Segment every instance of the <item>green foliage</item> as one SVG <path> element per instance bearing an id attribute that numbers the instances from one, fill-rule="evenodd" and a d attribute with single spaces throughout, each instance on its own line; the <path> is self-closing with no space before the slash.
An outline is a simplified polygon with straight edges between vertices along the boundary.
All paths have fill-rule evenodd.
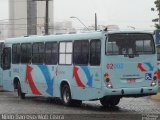
<path id="1" fill-rule="evenodd" d="M 156 6 L 156 10 L 158 11 L 158 15 L 160 15 L 160 0 L 155 0 L 155 2 L 154 2 Z M 160 24 L 157 24 L 156 22 L 159 22 L 159 18 L 155 18 L 157 19 L 153 19 L 152 22 L 155 22 L 155 28 L 158 29 L 160 29 Z M 151 11 L 155 11 L 155 9 L 153 8 L 151 8 Z"/>
<path id="2" fill-rule="evenodd" d="M 154 2 L 158 11 L 160 11 L 160 0 L 157 0 Z"/>
<path id="3" fill-rule="evenodd" d="M 160 25 L 159 24 L 155 24 L 155 28 L 158 29 L 160 29 Z"/>

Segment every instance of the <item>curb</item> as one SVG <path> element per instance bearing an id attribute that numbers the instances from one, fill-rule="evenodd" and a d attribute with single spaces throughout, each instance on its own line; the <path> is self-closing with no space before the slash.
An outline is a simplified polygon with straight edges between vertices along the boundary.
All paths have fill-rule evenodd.
<path id="1" fill-rule="evenodd" d="M 151 96 L 151 99 L 158 100 L 160 100 L 160 93 L 159 93 L 156 95 Z"/>

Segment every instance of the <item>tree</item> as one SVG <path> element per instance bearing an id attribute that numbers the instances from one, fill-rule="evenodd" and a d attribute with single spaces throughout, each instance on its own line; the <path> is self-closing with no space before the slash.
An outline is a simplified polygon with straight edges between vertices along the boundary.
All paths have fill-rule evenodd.
<path id="1" fill-rule="evenodd" d="M 152 22 L 155 22 L 155 27 L 158 29 L 160 29 L 160 0 L 156 0 L 154 3 L 156 7 L 156 10 L 155 8 L 151 8 L 151 11 L 158 11 L 158 18 L 153 19 Z M 158 22 L 158 23 L 157 24 L 157 22 Z"/>

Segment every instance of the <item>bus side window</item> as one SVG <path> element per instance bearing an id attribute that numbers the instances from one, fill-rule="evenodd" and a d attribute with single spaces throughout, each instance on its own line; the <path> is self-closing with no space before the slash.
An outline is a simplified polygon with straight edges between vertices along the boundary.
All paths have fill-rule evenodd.
<path id="1" fill-rule="evenodd" d="M 60 42 L 59 45 L 59 64 L 70 65 L 72 64 L 72 53 L 73 49 L 72 51 L 72 45 L 73 43 L 69 41 L 65 42 Z"/>
<path id="2" fill-rule="evenodd" d="M 20 55 L 21 53 L 20 44 L 13 44 L 12 47 L 12 62 L 13 64 L 17 64 L 20 63 Z"/>
<path id="3" fill-rule="evenodd" d="M 44 53 L 45 47 L 43 42 L 39 42 L 41 43 L 33 43 L 32 48 L 32 63 L 37 64 L 43 64 L 44 62 Z"/>
<path id="4" fill-rule="evenodd" d="M 99 65 L 100 65 L 101 51 L 101 41 L 97 39 L 93 40 L 91 40 L 90 45 L 90 65 L 96 65 L 94 66 Z"/>
<path id="5" fill-rule="evenodd" d="M 53 65 L 57 64 L 58 60 L 58 43 L 56 42 L 46 42 L 45 47 L 45 63 L 48 64 L 53 64 Z"/>
<path id="6" fill-rule="evenodd" d="M 31 63 L 31 52 L 32 50 L 31 43 L 24 43 L 22 44 L 21 45 L 21 63 Z"/>
<path id="7" fill-rule="evenodd" d="M 73 60 L 75 65 L 88 65 L 89 57 L 89 41 L 87 40 L 82 40 L 78 41 L 75 41 L 74 43 L 74 47 Z"/>
<path id="8" fill-rule="evenodd" d="M 11 65 L 11 48 L 4 48 L 2 55 L 2 61 L 1 65 L 4 71 L 5 70 L 10 69 Z"/>

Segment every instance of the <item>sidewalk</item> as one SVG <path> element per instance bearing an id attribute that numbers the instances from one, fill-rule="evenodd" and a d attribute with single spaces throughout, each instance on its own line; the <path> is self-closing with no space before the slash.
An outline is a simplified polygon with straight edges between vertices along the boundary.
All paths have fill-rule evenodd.
<path id="1" fill-rule="evenodd" d="M 160 100 L 160 86 L 157 94 L 158 95 L 155 95 L 151 96 L 151 99 L 158 100 Z"/>
<path id="2" fill-rule="evenodd" d="M 155 95 L 151 96 L 151 99 L 158 100 L 160 100 L 160 92 L 158 93 L 156 94 L 158 95 Z"/>

